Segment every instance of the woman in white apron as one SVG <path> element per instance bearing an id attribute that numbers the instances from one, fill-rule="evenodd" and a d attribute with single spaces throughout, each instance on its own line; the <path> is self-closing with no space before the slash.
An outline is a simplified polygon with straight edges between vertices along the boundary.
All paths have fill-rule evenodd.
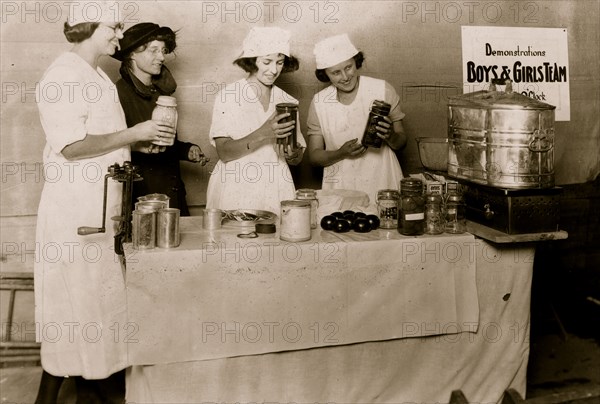
<path id="1" fill-rule="evenodd" d="M 276 144 L 276 139 L 289 136 L 292 130 L 296 130 L 295 122 L 277 123 L 290 114 L 277 114 L 275 106 L 279 103 L 298 103 L 298 101 L 273 84 L 282 72 L 298 70 L 299 62 L 290 55 L 290 33 L 277 27 L 254 27 L 244 40 L 242 53 L 234 63 L 249 73 L 248 77 L 227 85 L 215 98 L 210 135 L 211 144 L 216 147 L 219 159 L 211 174 L 207 190 L 207 207 L 226 210 L 239 209 L 264 210 L 279 213 L 281 200 L 295 199 L 295 187 L 288 165 L 296 165 L 301 161 L 306 143 L 298 129 L 297 149 L 286 148 Z"/>
<path id="2" fill-rule="evenodd" d="M 122 164 L 131 158 L 129 144 L 141 141 L 154 141 L 175 136 L 175 129 L 149 120 L 128 129 L 114 84 L 98 65 L 99 57 L 114 53 L 122 34 L 123 25 L 115 18 L 115 8 L 101 8 L 101 15 L 94 14 L 92 23 L 85 14 L 71 14 L 64 30 L 67 40 L 74 44 L 72 50 L 58 57 L 45 72 L 37 87 L 39 115 L 46 139 L 43 158 L 45 181 L 38 210 L 34 272 L 37 339 L 41 344 L 41 358 L 43 373 L 36 403 L 55 402 L 64 377 L 76 377 L 79 402 L 92 402 L 94 396 L 103 402 L 124 401 L 124 377 L 121 371 L 126 367 L 127 322 L 124 279 L 119 258 L 114 252 L 115 223 L 109 218 L 120 215 L 122 184 L 109 179 L 106 212 L 107 223 L 106 232 L 79 237 L 78 226 L 102 227 L 104 177 L 110 164 Z M 108 385 L 114 386 L 116 391 L 108 391 Z"/>
<path id="3" fill-rule="evenodd" d="M 349 189 L 367 192 L 371 202 L 375 202 L 377 191 L 381 189 L 398 189 L 403 174 L 394 151 L 403 147 L 407 143 L 402 123 L 405 114 L 400 110 L 399 97 L 393 87 L 385 81 L 360 75 L 359 71 L 364 59 L 363 53 L 356 49 L 346 34 L 326 38 L 316 44 L 314 50 L 317 65 L 316 76 L 322 82 L 332 83 L 313 97 L 308 114 L 308 151 L 310 163 L 324 167 L 322 189 Z M 361 141 L 373 100 L 383 100 L 392 106 L 388 117 L 378 125 L 378 135 L 383 141 L 382 148 L 364 148 Z"/>

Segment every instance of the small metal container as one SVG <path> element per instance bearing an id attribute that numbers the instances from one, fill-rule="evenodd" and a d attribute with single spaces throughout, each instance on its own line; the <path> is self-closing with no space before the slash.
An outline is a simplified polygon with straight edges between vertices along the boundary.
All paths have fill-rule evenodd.
<path id="1" fill-rule="evenodd" d="M 157 212 L 158 210 L 168 208 L 168 201 L 164 201 L 154 200 L 152 201 L 142 201 L 135 203 L 135 209 L 140 211 L 144 211 Z"/>
<path id="2" fill-rule="evenodd" d="M 311 240 L 311 203 L 307 200 L 288 200 L 281 202 L 281 208 L 280 239 L 285 241 L 296 242 Z"/>
<path id="3" fill-rule="evenodd" d="M 134 210 L 132 213 L 132 238 L 133 248 L 136 250 L 146 250 L 155 248 L 156 242 L 156 212 L 152 211 L 144 211 Z"/>
<path id="4" fill-rule="evenodd" d="M 223 215 L 223 211 L 219 209 L 214 209 L 210 208 L 208 209 L 204 209 L 203 213 L 203 217 L 202 228 L 206 230 L 213 230 L 222 228 Z"/>
<path id="5" fill-rule="evenodd" d="M 139 202 L 143 202 L 147 201 L 152 202 L 166 202 L 166 207 L 169 207 L 169 203 L 170 199 L 168 195 L 157 193 L 151 193 L 153 194 L 148 194 L 137 198 Z"/>
<path id="6" fill-rule="evenodd" d="M 180 235 L 179 228 L 180 210 L 176 208 L 169 208 L 165 209 L 158 210 L 156 221 L 157 223 L 157 230 L 156 243 L 159 248 L 174 248 L 180 246 Z"/>

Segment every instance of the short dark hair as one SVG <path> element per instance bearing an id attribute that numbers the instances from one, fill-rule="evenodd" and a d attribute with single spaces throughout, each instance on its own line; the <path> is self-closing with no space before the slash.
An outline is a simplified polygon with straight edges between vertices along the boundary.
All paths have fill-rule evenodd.
<path id="1" fill-rule="evenodd" d="M 316 69 L 315 71 L 315 75 L 319 81 L 326 83 L 330 82 L 330 80 L 325 71 L 325 69 Z M 361 68 L 365 59 L 364 55 L 362 51 L 359 51 L 356 55 L 352 56 L 355 61 L 356 68 L 359 69 Z"/>
<path id="2" fill-rule="evenodd" d="M 76 24 L 72 26 L 65 22 L 63 32 L 68 42 L 73 43 L 80 43 L 87 39 L 91 37 L 100 24 L 99 22 L 87 22 Z"/>
<path id="3" fill-rule="evenodd" d="M 257 57 L 252 57 L 246 58 L 237 58 L 233 63 L 241 68 L 248 73 L 255 73 L 258 69 L 256 63 Z M 284 59 L 282 73 L 292 72 L 299 69 L 299 61 L 296 57 L 284 55 Z"/>

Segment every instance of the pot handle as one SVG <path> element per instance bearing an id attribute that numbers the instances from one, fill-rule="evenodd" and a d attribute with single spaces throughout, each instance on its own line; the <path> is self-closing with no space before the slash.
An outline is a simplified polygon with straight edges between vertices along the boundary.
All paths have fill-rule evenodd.
<path id="1" fill-rule="evenodd" d="M 537 128 L 533 133 L 534 137 L 528 145 L 529 150 L 533 152 L 547 152 L 553 148 L 552 138 L 553 138 L 552 134 L 553 130 L 551 128 L 547 131 L 544 130 L 544 136 L 540 136 L 540 132 Z"/>

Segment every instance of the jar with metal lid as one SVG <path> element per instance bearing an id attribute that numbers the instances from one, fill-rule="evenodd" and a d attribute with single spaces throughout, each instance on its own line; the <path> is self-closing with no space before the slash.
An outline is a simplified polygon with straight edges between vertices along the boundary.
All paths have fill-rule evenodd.
<path id="1" fill-rule="evenodd" d="M 398 224 L 398 206 L 400 198 L 400 194 L 397 190 L 391 189 L 386 189 L 377 191 L 376 202 L 378 209 L 378 214 L 380 221 L 380 228 L 389 229 L 397 228 Z"/>
<path id="2" fill-rule="evenodd" d="M 296 192 L 296 200 L 305 200 L 310 201 L 311 207 L 311 215 L 310 224 L 312 229 L 318 228 L 318 217 L 317 212 L 319 203 L 317 198 L 316 191 L 312 189 L 298 189 Z"/>
<path id="3" fill-rule="evenodd" d="M 445 232 L 455 234 L 460 234 L 466 232 L 466 205 L 462 194 L 458 192 L 452 192 L 447 195 L 444 209 L 445 227 Z"/>
<path id="4" fill-rule="evenodd" d="M 425 218 L 425 233 L 434 235 L 436 234 L 440 234 L 444 232 L 444 224 L 442 208 L 442 196 L 438 194 L 431 193 L 426 195 Z"/>
<path id="5" fill-rule="evenodd" d="M 175 129 L 177 126 L 178 116 L 176 98 L 171 96 L 159 96 L 156 102 L 156 106 L 153 111 L 152 116 L 152 120 L 159 121 L 163 121 Z M 174 143 L 174 138 L 167 140 L 161 140 L 153 141 L 152 144 L 163 146 L 172 146 Z"/>
<path id="6" fill-rule="evenodd" d="M 423 184 L 421 180 L 412 178 L 406 178 L 401 180 L 400 191 L 400 207 L 398 225 L 398 230 L 401 234 L 410 236 L 421 235 L 424 233 L 425 216 L 425 199 L 423 195 Z"/>
<path id="7" fill-rule="evenodd" d="M 374 100 L 371 106 L 367 122 L 361 142 L 363 146 L 367 147 L 380 148 L 382 145 L 383 140 L 377 135 L 378 133 L 377 126 L 379 122 L 384 120 L 383 118 L 388 115 L 391 109 L 391 105 L 384 101 L 378 100 Z"/>

